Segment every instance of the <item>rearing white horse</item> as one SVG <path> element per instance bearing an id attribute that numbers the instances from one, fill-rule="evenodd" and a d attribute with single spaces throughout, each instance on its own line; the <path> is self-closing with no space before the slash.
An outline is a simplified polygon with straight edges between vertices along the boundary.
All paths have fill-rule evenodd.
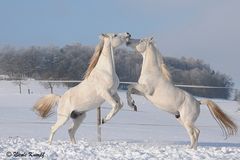
<path id="1" fill-rule="evenodd" d="M 40 116 L 44 118 L 49 116 L 51 110 L 58 102 L 57 115 L 57 122 L 53 125 L 51 129 L 51 133 L 49 139 L 49 143 L 51 144 L 54 135 L 58 128 L 62 126 L 70 117 L 73 119 L 73 124 L 68 131 L 72 143 L 77 143 L 74 136 L 76 131 L 86 115 L 85 112 L 92 109 L 99 107 L 106 100 L 112 107 L 112 109 L 106 117 L 102 121 L 103 123 L 111 119 L 121 108 L 123 104 L 120 100 L 117 90 L 119 84 L 119 80 L 115 70 L 115 66 L 113 54 L 113 49 L 128 41 L 130 37 L 130 33 L 120 33 L 118 34 L 110 33 L 107 34 L 102 34 L 100 37 L 100 43 L 96 46 L 94 55 L 92 57 L 84 79 L 81 83 L 65 92 L 62 96 L 51 94 L 45 96 L 38 100 L 35 105 L 34 109 Z"/>
<path id="2" fill-rule="evenodd" d="M 203 104 L 207 105 L 213 117 L 217 121 L 221 128 L 226 138 L 230 135 L 236 134 L 237 130 L 237 125 L 212 101 L 207 99 L 199 101 L 195 99 L 192 95 L 183 90 L 176 87 L 169 81 L 169 77 L 166 68 L 164 70 L 164 64 L 163 59 L 160 53 L 154 44 L 152 38 L 147 38 L 139 40 L 135 39 L 130 39 L 126 44 L 130 46 L 140 52 L 143 57 L 143 61 L 141 73 L 140 77 L 137 84 L 129 85 L 127 95 L 128 105 L 136 110 L 136 106 L 134 101 L 131 96 L 131 94 L 136 94 L 144 96 L 147 99 L 154 105 L 157 107 L 174 115 L 180 123 L 184 126 L 188 133 L 190 138 L 191 142 L 190 148 L 197 148 L 198 139 L 200 131 L 199 129 L 195 127 L 194 123 L 198 117 L 200 112 L 200 105 Z"/>

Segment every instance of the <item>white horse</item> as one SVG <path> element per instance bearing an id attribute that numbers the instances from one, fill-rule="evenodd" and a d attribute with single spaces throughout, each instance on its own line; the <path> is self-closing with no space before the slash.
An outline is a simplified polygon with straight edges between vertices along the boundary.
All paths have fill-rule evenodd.
<path id="1" fill-rule="evenodd" d="M 180 124 L 184 126 L 188 133 L 191 141 L 190 148 L 197 148 L 198 139 L 200 131 L 199 129 L 195 127 L 194 123 L 198 117 L 200 112 L 200 105 L 203 104 L 207 105 L 212 115 L 218 123 L 227 139 L 227 136 L 236 134 L 237 130 L 237 125 L 212 101 L 207 99 L 199 101 L 195 99 L 192 95 L 183 90 L 176 87 L 169 81 L 169 74 L 167 72 L 166 67 L 164 70 L 164 64 L 163 59 L 160 53 L 154 44 L 152 38 L 147 38 L 139 40 L 135 39 L 130 39 L 127 44 L 142 54 L 143 60 L 142 68 L 140 77 L 137 84 L 129 85 L 127 95 L 128 105 L 136 110 L 136 106 L 134 101 L 131 96 L 131 94 L 136 94 L 144 96 L 147 99 L 154 105 L 159 108 L 174 115 L 180 123 Z"/>
<path id="2" fill-rule="evenodd" d="M 65 92 L 62 96 L 51 94 L 45 96 L 38 100 L 35 104 L 34 109 L 40 116 L 44 118 L 49 116 L 51 111 L 54 106 L 58 103 L 57 114 L 57 122 L 52 126 L 51 131 L 50 137 L 48 142 L 51 144 L 54 135 L 58 128 L 65 124 L 67 120 L 71 117 L 73 120 L 73 124 L 68 131 L 72 143 L 77 143 L 74 136 L 76 131 L 86 115 L 85 112 L 92 109 L 99 107 L 106 100 L 112 107 L 112 109 L 106 117 L 102 119 L 103 123 L 111 119 L 121 108 L 123 104 L 120 100 L 117 90 L 119 84 L 119 80 L 115 70 L 115 66 L 113 54 L 113 49 L 127 42 L 130 37 L 130 33 L 120 33 L 118 34 L 110 33 L 107 34 L 102 34 L 100 37 L 100 43 L 96 46 L 94 54 L 91 59 L 83 81 L 81 83 Z"/>

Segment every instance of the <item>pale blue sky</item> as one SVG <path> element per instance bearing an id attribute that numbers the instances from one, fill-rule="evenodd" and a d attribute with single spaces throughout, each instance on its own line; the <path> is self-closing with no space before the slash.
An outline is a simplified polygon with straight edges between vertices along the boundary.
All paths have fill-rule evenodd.
<path id="1" fill-rule="evenodd" d="M 213 0 L 209 1 L 205 0 L 198 1 L 190 0 L 168 0 L 170 1 L 152 0 L 90 0 L 85 1 L 77 0 L 0 0 L 0 46 L 9 45 L 17 46 L 44 45 L 54 45 L 61 46 L 68 44 L 79 42 L 88 45 L 95 45 L 98 40 L 98 34 L 106 32 L 130 32 L 133 37 L 137 37 L 154 36 L 158 46 L 164 55 L 178 57 L 192 57 L 202 59 L 214 69 L 230 75 L 233 79 L 236 87 L 240 88 L 240 76 L 238 68 L 240 68 L 239 60 L 240 58 L 240 9 L 240 1 L 236 0 L 226 1 L 228 0 Z"/>

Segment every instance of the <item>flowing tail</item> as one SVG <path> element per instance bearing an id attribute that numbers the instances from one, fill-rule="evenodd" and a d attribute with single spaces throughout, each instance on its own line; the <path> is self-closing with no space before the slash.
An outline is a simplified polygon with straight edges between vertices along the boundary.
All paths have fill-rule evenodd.
<path id="1" fill-rule="evenodd" d="M 60 96 L 52 94 L 48 94 L 50 95 L 47 95 L 39 99 L 35 104 L 33 108 L 33 109 L 40 117 L 45 118 L 49 117 L 53 112 L 52 109 L 55 105 L 59 102 Z"/>
<path id="2" fill-rule="evenodd" d="M 203 104 L 207 105 L 211 113 L 214 118 L 218 123 L 221 128 L 223 133 L 225 137 L 225 138 L 229 138 L 227 137 L 231 135 L 236 135 L 236 134 L 238 130 L 238 128 L 236 124 L 221 110 L 217 104 L 210 100 L 206 99 L 207 100 L 201 100 L 200 103 Z"/>

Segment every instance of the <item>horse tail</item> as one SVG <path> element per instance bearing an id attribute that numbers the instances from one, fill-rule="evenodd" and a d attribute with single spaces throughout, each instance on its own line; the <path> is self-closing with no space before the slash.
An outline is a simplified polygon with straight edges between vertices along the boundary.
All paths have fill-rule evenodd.
<path id="1" fill-rule="evenodd" d="M 49 117 L 49 116 L 54 113 L 53 112 L 52 110 L 55 105 L 56 107 L 56 105 L 59 101 L 61 97 L 57 95 L 53 94 L 49 94 L 39 99 L 35 104 L 33 108 L 34 112 L 37 113 L 40 117 L 45 118 Z"/>
<path id="2" fill-rule="evenodd" d="M 200 103 L 203 104 L 207 105 L 211 113 L 214 118 L 218 123 L 222 130 L 223 134 L 225 137 L 226 138 L 231 135 L 236 135 L 238 128 L 236 124 L 222 111 L 218 105 L 211 100 L 205 99 L 207 100 L 201 100 Z"/>

